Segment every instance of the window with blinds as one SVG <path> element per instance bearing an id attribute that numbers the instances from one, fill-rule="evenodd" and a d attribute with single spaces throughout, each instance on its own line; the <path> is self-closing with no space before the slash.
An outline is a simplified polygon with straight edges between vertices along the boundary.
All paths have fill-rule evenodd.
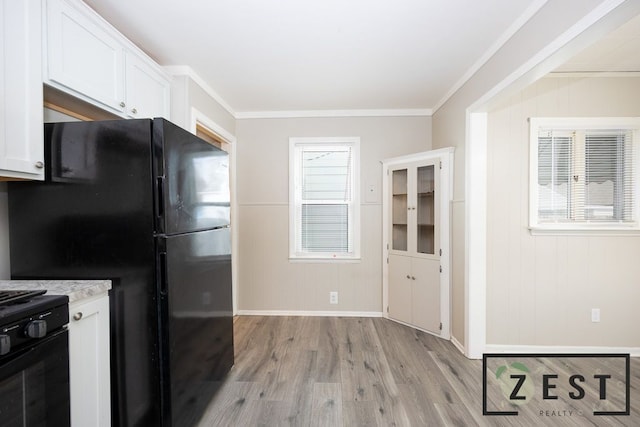
<path id="1" fill-rule="evenodd" d="M 359 207 L 357 177 L 359 140 L 355 138 L 290 138 L 290 257 L 295 258 L 325 258 L 334 259 L 358 257 L 359 216 Z"/>
<path id="2" fill-rule="evenodd" d="M 531 205 L 531 228 L 572 229 L 638 229 L 638 152 L 637 129 L 639 124 L 637 119 L 596 118 L 592 119 L 531 119 L 532 168 Z"/>

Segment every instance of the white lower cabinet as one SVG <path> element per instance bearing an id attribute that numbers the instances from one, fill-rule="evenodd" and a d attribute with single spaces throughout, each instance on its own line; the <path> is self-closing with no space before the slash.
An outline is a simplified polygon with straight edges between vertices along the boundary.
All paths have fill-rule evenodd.
<path id="1" fill-rule="evenodd" d="M 388 294 L 389 308 L 388 317 L 437 334 L 440 333 L 441 321 L 439 301 L 440 301 L 440 261 L 436 259 L 425 259 L 406 256 L 389 255 L 389 284 L 391 288 Z"/>
<path id="2" fill-rule="evenodd" d="M 111 425 L 110 394 L 109 301 L 107 293 L 70 303 L 69 334 L 69 347 L 71 403 L 71 421 L 72 427 L 78 427 L 91 426 L 98 427 Z"/>

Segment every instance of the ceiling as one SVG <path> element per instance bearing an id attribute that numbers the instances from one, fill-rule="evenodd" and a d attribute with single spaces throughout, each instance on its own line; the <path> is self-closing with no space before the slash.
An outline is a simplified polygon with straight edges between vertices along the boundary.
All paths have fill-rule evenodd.
<path id="1" fill-rule="evenodd" d="M 439 107 L 450 93 L 499 46 L 500 41 L 517 29 L 517 24 L 543 3 L 538 0 L 212 0 L 84 0 L 97 12 L 162 65 L 188 65 L 219 97 L 233 113 L 357 110 L 401 110 L 430 112 Z M 576 57 L 574 63 L 557 71 L 566 71 L 577 66 L 582 72 L 594 67 L 594 58 L 610 57 L 610 62 L 615 62 L 612 50 L 601 44 L 594 53 Z M 628 46 L 618 40 L 619 51 L 624 51 Z M 637 38 L 632 48 L 637 52 Z M 637 61 L 640 55 L 632 55 Z"/>

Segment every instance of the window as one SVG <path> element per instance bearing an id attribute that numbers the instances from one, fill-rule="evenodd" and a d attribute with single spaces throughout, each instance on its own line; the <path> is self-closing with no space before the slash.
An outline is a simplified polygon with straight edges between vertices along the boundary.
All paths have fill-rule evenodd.
<path id="1" fill-rule="evenodd" d="M 354 259 L 359 257 L 359 186 L 358 182 L 359 150 L 359 138 L 290 138 L 290 258 L 314 259 Z"/>
<path id="2" fill-rule="evenodd" d="M 638 174 L 638 130 L 640 126 L 640 119 L 634 118 L 531 118 L 530 123 L 531 160 L 530 201 L 530 226 L 532 230 L 610 230 L 640 230 L 638 214 L 639 191 Z"/>

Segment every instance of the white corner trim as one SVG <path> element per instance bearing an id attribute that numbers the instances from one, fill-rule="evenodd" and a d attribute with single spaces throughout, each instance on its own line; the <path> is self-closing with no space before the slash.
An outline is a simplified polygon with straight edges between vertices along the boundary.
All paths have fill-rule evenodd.
<path id="1" fill-rule="evenodd" d="M 238 310 L 237 315 L 256 316 L 298 316 L 321 317 L 367 317 L 374 318 L 383 317 L 381 312 L 339 311 L 314 311 L 292 310 Z"/>
<path id="2" fill-rule="evenodd" d="M 261 119 L 284 118 L 324 118 L 347 117 L 419 117 L 424 116 L 429 117 L 433 114 L 431 109 L 356 109 L 352 110 L 303 110 L 281 111 L 268 111 L 240 112 L 236 113 L 236 119 Z"/>
<path id="3" fill-rule="evenodd" d="M 203 79 L 190 67 L 186 65 L 170 65 L 162 67 L 169 73 L 174 76 L 186 75 L 196 82 L 201 88 L 219 104 L 230 114 L 235 118 L 237 118 L 236 113 L 226 101 Z"/>
<path id="4" fill-rule="evenodd" d="M 480 68 L 488 62 L 490 58 L 512 38 L 514 34 L 522 28 L 549 0 L 537 0 L 532 3 L 500 36 L 485 52 L 448 91 L 440 101 L 432 108 L 433 112 L 437 112 L 439 108 L 443 106 Z"/>
<path id="5" fill-rule="evenodd" d="M 486 344 L 486 270 L 487 266 L 486 257 L 486 243 L 487 187 L 486 183 L 487 171 L 487 113 L 475 113 L 467 111 L 466 127 L 465 184 L 465 278 L 464 282 L 466 314 L 465 319 L 465 348 L 467 357 L 475 359 L 480 358 Z"/>
<path id="6" fill-rule="evenodd" d="M 531 345 L 509 345 L 487 344 L 484 349 L 486 353 L 568 353 L 593 353 L 597 354 L 604 353 L 620 353 L 629 354 L 633 357 L 640 357 L 640 347 L 620 347 L 598 346 L 565 346 Z"/>

